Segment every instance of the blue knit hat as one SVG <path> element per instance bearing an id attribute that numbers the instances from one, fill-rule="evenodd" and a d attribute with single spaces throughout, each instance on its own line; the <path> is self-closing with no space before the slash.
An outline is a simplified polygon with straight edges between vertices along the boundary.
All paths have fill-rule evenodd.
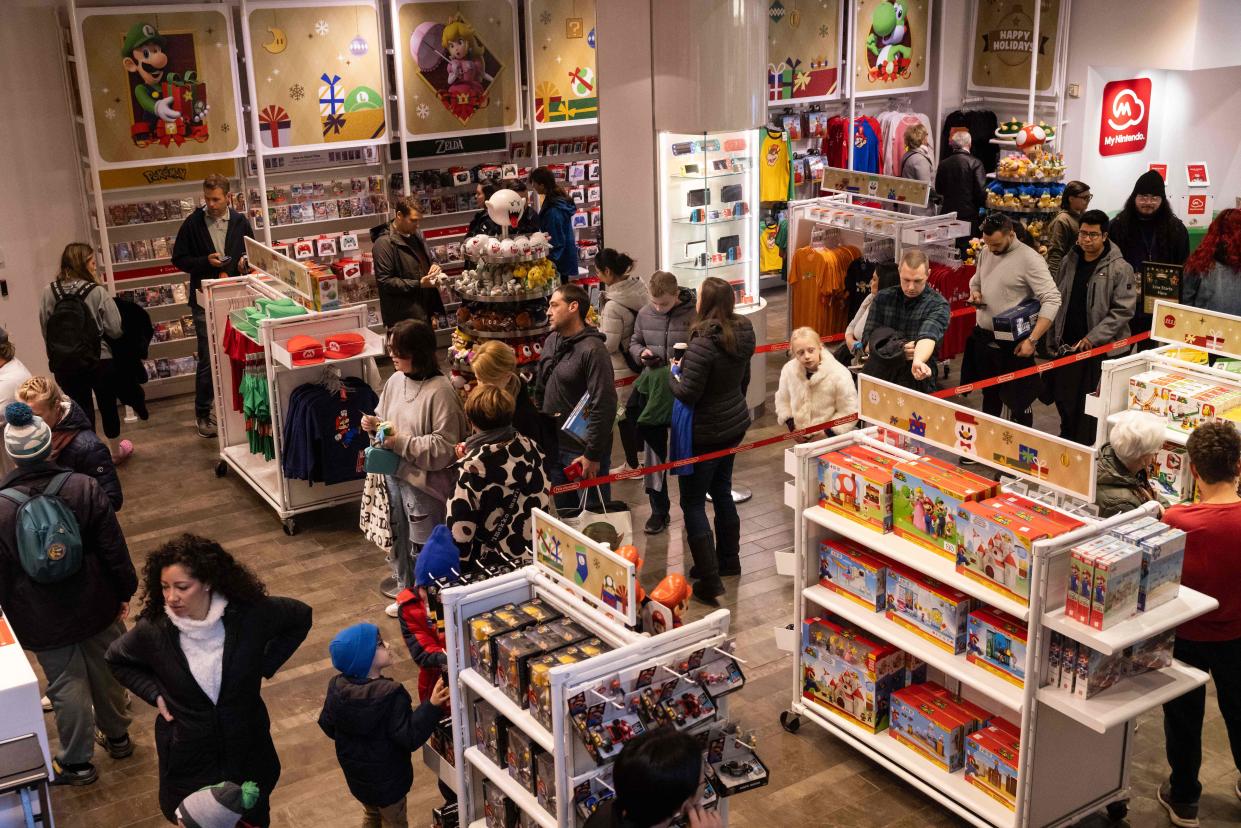
<path id="1" fill-rule="evenodd" d="M 359 678 L 367 676 L 370 671 L 378 644 L 379 630 L 375 624 L 363 622 L 348 627 L 340 631 L 331 642 L 329 649 L 333 666 L 346 677 Z"/>
<path id="2" fill-rule="evenodd" d="M 415 586 L 432 586 L 436 580 L 445 583 L 458 581 L 460 569 L 460 551 L 453 540 L 450 530 L 442 524 L 434 528 L 428 540 L 424 545 L 418 555 L 415 567 Z"/>
<path id="3" fill-rule="evenodd" d="M 26 403 L 14 402 L 6 406 L 4 412 L 6 424 L 4 432 L 5 449 L 18 465 L 28 465 L 44 461 L 50 456 L 52 448 L 52 436 L 51 431 L 42 418 L 34 414 L 32 410 Z"/>

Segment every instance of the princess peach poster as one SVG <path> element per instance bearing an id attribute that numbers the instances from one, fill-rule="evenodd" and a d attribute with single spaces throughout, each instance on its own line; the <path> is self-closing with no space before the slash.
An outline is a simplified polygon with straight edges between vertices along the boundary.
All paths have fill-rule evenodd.
<path id="1" fill-rule="evenodd" d="M 88 100 L 83 102 L 100 167 L 109 168 L 156 165 L 171 160 L 223 158 L 238 155 L 244 151 L 240 118 L 233 31 L 227 7 L 216 5 L 161 6 L 78 9 L 77 15 Z"/>

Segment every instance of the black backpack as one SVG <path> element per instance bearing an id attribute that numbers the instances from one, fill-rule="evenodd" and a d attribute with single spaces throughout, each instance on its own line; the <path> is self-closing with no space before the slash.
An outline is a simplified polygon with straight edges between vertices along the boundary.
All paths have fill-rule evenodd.
<path id="1" fill-rule="evenodd" d="M 58 281 L 51 284 L 55 303 L 46 323 L 46 347 L 50 370 L 57 375 L 81 375 L 93 372 L 99 362 L 101 350 L 101 334 L 93 313 L 86 303 L 84 298 L 98 285 L 90 283 L 83 289 L 67 289 Z"/>

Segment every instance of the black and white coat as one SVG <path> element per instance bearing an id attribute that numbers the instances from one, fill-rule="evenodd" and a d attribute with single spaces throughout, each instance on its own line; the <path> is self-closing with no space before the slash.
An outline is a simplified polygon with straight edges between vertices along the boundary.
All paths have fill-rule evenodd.
<path id="1" fill-rule="evenodd" d="M 550 510 L 550 498 L 547 478 L 544 473 L 544 455 L 540 448 L 527 437 L 518 433 L 506 442 L 485 444 L 470 451 L 461 459 L 455 492 L 448 504 L 447 525 L 461 553 L 463 562 L 493 566 L 503 561 L 497 549 L 514 558 L 526 556 L 532 539 L 530 512 L 535 508 Z"/>

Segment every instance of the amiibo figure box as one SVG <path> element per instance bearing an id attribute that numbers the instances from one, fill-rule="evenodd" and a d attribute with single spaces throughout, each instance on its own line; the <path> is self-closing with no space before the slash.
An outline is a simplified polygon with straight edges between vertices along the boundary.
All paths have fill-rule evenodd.
<path id="1" fill-rule="evenodd" d="M 820 545 L 819 568 L 821 585 L 876 612 L 882 611 L 886 604 L 887 563 L 847 540 L 824 540 Z"/>
<path id="2" fill-rule="evenodd" d="M 1025 677 L 1026 647 L 1028 631 L 1017 620 L 995 610 L 983 607 L 972 611 L 968 618 L 968 647 L 967 660 L 1019 686 L 1023 686 Z"/>
<path id="3" fill-rule="evenodd" d="M 1137 612 L 1138 596 L 1141 578 L 1142 551 L 1126 544 L 1123 549 L 1106 553 L 1095 557 L 1093 590 L 1089 625 L 1096 630 L 1104 630 L 1131 617 Z"/>
<path id="4" fill-rule="evenodd" d="M 1141 576 L 1138 599 L 1138 611 L 1145 611 L 1161 605 L 1176 598 L 1181 580 L 1185 549 L 1186 533 L 1179 529 L 1169 528 L 1162 533 L 1144 538 L 1138 543 L 1142 553 Z"/>
<path id="5" fill-rule="evenodd" d="M 819 458 L 819 505 L 825 508 L 865 524 L 881 532 L 892 531 L 892 492 L 893 474 L 891 470 L 840 452 L 833 452 Z"/>
<path id="6" fill-rule="evenodd" d="M 887 576 L 886 617 L 917 633 L 950 652 L 959 654 L 965 650 L 968 613 L 972 607 L 972 602 L 964 593 L 941 584 L 909 569 L 891 564 Z"/>

